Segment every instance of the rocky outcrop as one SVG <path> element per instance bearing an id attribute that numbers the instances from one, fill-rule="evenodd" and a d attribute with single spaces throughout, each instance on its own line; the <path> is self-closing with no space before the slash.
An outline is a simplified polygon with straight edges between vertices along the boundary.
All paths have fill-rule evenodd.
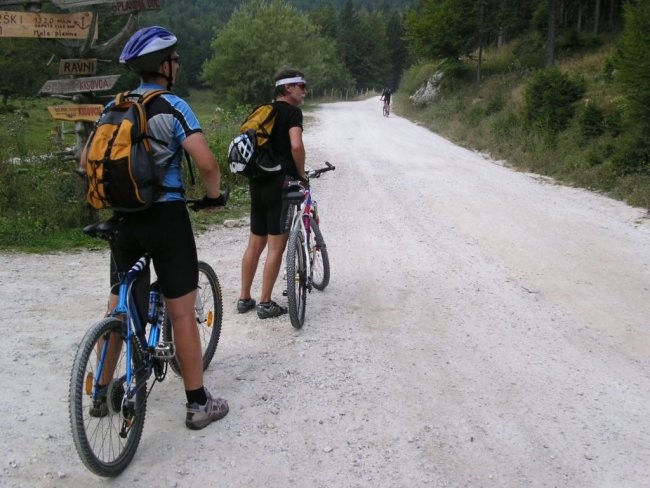
<path id="1" fill-rule="evenodd" d="M 412 104 L 417 106 L 428 105 L 436 101 L 440 98 L 440 84 L 444 72 L 438 71 L 428 79 L 426 83 L 422 86 L 412 95 L 409 98 Z"/>

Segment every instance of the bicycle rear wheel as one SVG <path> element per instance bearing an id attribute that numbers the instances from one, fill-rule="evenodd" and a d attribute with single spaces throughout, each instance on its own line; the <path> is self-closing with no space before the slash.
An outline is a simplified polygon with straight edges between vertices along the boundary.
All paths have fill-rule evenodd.
<path id="1" fill-rule="evenodd" d="M 287 287 L 288 309 L 289 316 L 293 327 L 298 329 L 302 327 L 304 322 L 306 306 L 307 288 L 306 263 L 306 258 L 303 246 L 303 235 L 300 231 L 300 227 L 296 226 L 291 232 L 289 237 L 286 257 L 287 273 Z"/>
<path id="2" fill-rule="evenodd" d="M 218 277 L 210 265 L 203 261 L 199 261 L 199 275 L 196 301 L 195 305 L 196 321 L 201 341 L 203 368 L 205 372 L 213 358 L 217 348 L 222 326 L 223 310 L 222 294 Z M 169 317 L 165 312 L 165 319 L 163 328 L 165 341 L 173 341 L 173 329 Z M 180 364 L 175 356 L 168 361 L 172 369 L 176 374 L 181 375 Z"/>
<path id="3" fill-rule="evenodd" d="M 126 363 L 125 326 L 118 318 L 110 317 L 95 324 L 86 334 L 80 343 L 73 364 L 70 382 L 69 399 L 70 422 L 74 444 L 81 459 L 89 470 L 100 476 L 113 477 L 122 472 L 130 463 L 138 447 L 144 425 L 147 395 L 142 352 L 133 339 L 132 369 L 134 375 L 133 396 L 129 399 L 125 399 L 126 379 Z M 96 388 L 98 382 L 105 386 L 100 389 Z"/>
<path id="4" fill-rule="evenodd" d="M 312 275 L 312 285 L 318 290 L 324 290 L 329 283 L 330 277 L 330 264 L 326 245 L 318 224 L 315 221 L 312 217 L 311 222 L 311 226 L 312 232 L 310 238 L 310 249 L 313 250 Z"/>

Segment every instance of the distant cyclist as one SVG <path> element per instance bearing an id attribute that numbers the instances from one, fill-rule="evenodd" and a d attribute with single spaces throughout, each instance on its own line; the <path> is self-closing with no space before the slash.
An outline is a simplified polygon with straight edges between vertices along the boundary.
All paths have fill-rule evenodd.
<path id="1" fill-rule="evenodd" d="M 384 100 L 383 111 L 384 116 L 388 116 L 390 112 L 390 105 L 392 93 L 391 89 L 387 87 L 387 88 L 384 89 L 380 98 L 380 101 Z"/>

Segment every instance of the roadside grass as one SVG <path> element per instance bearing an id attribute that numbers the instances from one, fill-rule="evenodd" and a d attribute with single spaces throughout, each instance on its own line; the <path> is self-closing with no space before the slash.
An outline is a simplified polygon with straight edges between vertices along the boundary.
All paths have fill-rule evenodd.
<path id="1" fill-rule="evenodd" d="M 14 113 L 0 114 L 0 125 L 4 128 L 0 133 L 0 250 L 39 252 L 56 251 L 77 248 L 101 248 L 106 246 L 100 240 L 88 238 L 81 231 L 84 225 L 110 217 L 110 212 L 90 210 L 84 203 L 85 186 L 82 178 L 74 172 L 77 162 L 63 159 L 55 155 L 58 151 L 75 146 L 74 133 L 62 134 L 62 142 L 55 141 L 54 130 L 63 126 L 63 131 L 73 131 L 74 123 L 53 121 L 46 107 L 64 102 L 50 98 L 11 100 Z M 200 233 L 216 223 L 221 223 L 226 219 L 236 219 L 246 214 L 248 207 L 247 183 L 244 178 L 231 175 L 226 165 L 226 155 L 229 142 L 236 132 L 245 114 L 243 108 L 241 114 L 219 110 L 212 101 L 210 91 L 191 91 L 189 100 L 202 124 L 210 146 L 218 160 L 222 175 L 222 188 L 231 187 L 229 206 L 217 212 L 190 212 L 196 233 Z M 196 185 L 189 185 L 188 194 L 189 198 L 200 198 L 205 194 L 198 169 L 194 163 L 192 167 Z M 186 173 L 187 182 L 191 181 L 190 174 Z"/>
<path id="2" fill-rule="evenodd" d="M 615 47 L 609 43 L 575 55 L 560 58 L 557 64 L 561 71 L 584 80 L 586 89 L 582 98 L 574 104 L 574 114 L 567 128 L 556 135 L 545 134 L 526 126 L 524 119 L 524 90 L 533 72 L 530 67 L 522 67 L 510 48 L 506 46 L 501 53 L 494 49 L 486 51 L 483 71 L 484 77 L 479 85 L 465 77 L 443 87 L 439 99 L 425 107 L 414 107 L 404 92 L 398 93 L 396 107 L 399 113 L 418 122 L 458 144 L 485 153 L 515 169 L 534 172 L 555 178 L 559 182 L 598 191 L 638 207 L 650 208 L 650 176 L 643 173 L 623 174 L 614 161 L 615 154 L 623 147 L 630 122 L 626 120 L 626 101 L 613 76 L 612 63 Z M 424 82 L 419 73 L 411 73 L 407 83 L 413 86 Z M 470 73 L 472 65 L 468 64 L 463 68 Z M 430 67 L 420 71 L 431 73 Z"/>

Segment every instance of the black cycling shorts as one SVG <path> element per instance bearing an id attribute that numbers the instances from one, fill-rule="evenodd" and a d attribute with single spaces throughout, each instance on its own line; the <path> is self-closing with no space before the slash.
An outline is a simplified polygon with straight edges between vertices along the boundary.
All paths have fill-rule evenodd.
<path id="1" fill-rule="evenodd" d="M 283 194 L 284 174 L 277 175 L 279 176 L 262 179 L 250 179 L 250 197 L 251 201 L 250 220 L 250 229 L 252 234 L 260 236 L 275 235 L 279 235 L 289 232 L 286 215 L 289 206 L 283 198 Z"/>
<path id="2" fill-rule="evenodd" d="M 147 251 L 151 257 L 162 294 L 168 298 L 179 298 L 195 290 L 198 285 L 198 262 L 196 246 L 189 216 L 185 202 L 175 201 L 158 203 L 143 211 L 125 214 L 121 214 L 122 219 L 115 242 L 111 245 L 111 285 L 118 283 L 125 272 Z"/>

